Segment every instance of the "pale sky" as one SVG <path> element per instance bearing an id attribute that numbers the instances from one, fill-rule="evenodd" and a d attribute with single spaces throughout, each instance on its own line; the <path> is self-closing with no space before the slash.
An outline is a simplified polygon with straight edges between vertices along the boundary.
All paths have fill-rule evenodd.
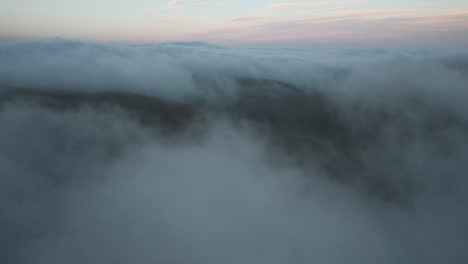
<path id="1" fill-rule="evenodd" d="M 338 0 L 298 1 L 264 0 L 88 0 L 0 0 L 0 39 L 40 39 L 57 37 L 93 41 L 109 41 L 139 43 L 167 41 L 204 41 L 216 44 L 251 44 L 274 43 L 285 45 L 311 45 L 316 44 L 398 46 L 468 47 L 468 0 Z"/>

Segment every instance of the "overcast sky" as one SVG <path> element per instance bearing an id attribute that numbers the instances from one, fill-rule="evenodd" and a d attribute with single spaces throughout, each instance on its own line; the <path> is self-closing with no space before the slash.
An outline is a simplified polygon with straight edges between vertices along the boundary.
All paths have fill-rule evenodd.
<path id="1" fill-rule="evenodd" d="M 328 0 L 309 1 L 241 0 L 81 0 L 0 0 L 0 39 L 31 39 L 56 37 L 95 41 L 142 42 L 169 41 L 205 41 L 218 44 L 251 44 L 274 43 L 282 45 L 351 45 L 437 47 L 468 47 L 468 0 Z"/>

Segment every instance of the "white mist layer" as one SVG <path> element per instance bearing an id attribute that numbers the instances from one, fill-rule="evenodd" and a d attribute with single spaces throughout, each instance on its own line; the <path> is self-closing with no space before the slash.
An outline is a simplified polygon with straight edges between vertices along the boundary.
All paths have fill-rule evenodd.
<path id="1" fill-rule="evenodd" d="M 383 201 L 352 186 L 337 183 L 318 167 L 300 168 L 287 153 L 272 153 L 271 142 L 251 124 L 240 125 L 225 117 L 210 118 L 201 138 L 192 141 L 191 136 L 200 124 L 195 123 L 182 135 L 167 139 L 156 130 L 141 126 L 124 113 L 87 107 L 59 112 L 31 103 L 22 102 L 4 105 L 0 111 L 0 247 L 0 262 L 41 264 L 72 263 L 333 263 L 468 263 L 468 249 L 468 179 L 468 146 L 465 131 L 456 127 L 447 129 L 441 137 L 449 142 L 436 142 L 417 136 L 402 147 L 399 141 L 402 127 L 419 132 L 422 116 L 409 112 L 411 123 L 389 123 L 375 147 L 361 150 L 361 154 L 376 173 L 387 174 L 396 182 L 410 179 L 423 189 L 403 205 Z M 297 85 L 308 91 L 316 89 L 329 92 L 345 115 L 359 127 L 360 120 L 346 110 L 355 104 L 365 105 L 363 112 L 371 113 L 376 107 L 398 112 L 412 106 L 406 99 L 414 95 L 433 109 L 445 109 L 468 121 L 468 109 L 464 102 L 468 96 L 468 78 L 462 70 L 446 67 L 440 54 L 395 56 L 395 52 L 369 51 L 363 60 L 363 53 L 331 52 L 333 60 L 318 51 L 304 56 L 282 50 L 280 54 L 261 54 L 256 51 L 163 45 L 148 47 L 110 46 L 59 42 L 2 44 L 0 51 L 0 80 L 2 85 L 42 89 L 129 91 L 183 101 L 185 97 L 195 95 L 220 100 L 217 89 L 236 89 L 233 77 L 272 78 Z M 214 87 L 202 87 L 194 81 L 194 75 L 208 78 Z M 449 144 L 449 155 L 435 151 L 439 144 Z"/>

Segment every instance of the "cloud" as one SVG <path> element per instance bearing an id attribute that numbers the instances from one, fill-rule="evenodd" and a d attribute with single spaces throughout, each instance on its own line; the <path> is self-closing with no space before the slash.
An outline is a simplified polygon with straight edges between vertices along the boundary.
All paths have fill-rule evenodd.
<path id="1" fill-rule="evenodd" d="M 245 16 L 243 17 L 238 17 L 231 20 L 233 22 L 240 22 L 247 21 L 262 20 L 268 18 L 264 16 Z"/>
<path id="2" fill-rule="evenodd" d="M 221 5 L 224 3 L 222 2 L 197 2 L 199 3 L 185 4 L 176 4 L 165 6 L 167 7 L 160 8 L 160 10 L 167 10 L 174 9 L 187 8 L 201 6 L 206 6 Z"/>
<path id="3" fill-rule="evenodd" d="M 185 2 L 187 2 L 187 0 L 172 0 L 167 4 L 170 5 L 174 5 L 179 4 Z"/>
<path id="4" fill-rule="evenodd" d="M 264 7 L 267 9 L 277 9 L 296 8 L 300 8 L 314 6 L 328 5 L 331 3 L 329 2 L 284 2 L 286 3 L 282 3 L 270 4 Z"/>
<path id="5" fill-rule="evenodd" d="M 296 9 L 301 8 L 320 7 L 320 8 L 324 7 L 328 7 L 332 6 L 338 8 L 345 6 L 354 6 L 369 2 L 369 0 L 353 0 L 349 1 L 325 1 L 303 2 L 289 2 L 270 4 L 265 6 L 264 8 L 267 9 Z"/>
<path id="6" fill-rule="evenodd" d="M 466 32 L 466 25 L 467 17 L 464 12 L 448 13 L 441 15 L 418 15 L 409 10 L 364 10 L 362 11 L 355 11 L 335 12 L 331 14 L 301 18 L 279 17 L 271 17 L 254 25 L 246 25 L 242 27 L 222 27 L 192 33 L 189 37 L 199 39 L 206 39 L 210 41 L 218 41 L 222 43 L 240 43 L 248 40 L 252 43 L 260 42 L 288 41 L 293 44 L 295 40 L 312 43 L 324 40 L 336 40 L 332 43 L 340 43 L 350 44 L 356 41 L 364 45 L 368 43 L 393 44 L 397 45 L 404 43 L 411 45 L 418 43 L 418 39 L 422 39 L 433 36 L 434 41 L 424 41 L 424 43 L 433 45 L 460 46 L 466 45 L 468 39 L 461 37 L 461 32 Z M 441 34 L 446 34 L 444 38 L 435 41 Z M 448 35 L 453 41 L 446 40 Z M 300 13 L 308 13 L 311 11 L 304 11 Z M 338 32 L 347 32 L 342 35 Z M 330 39 L 331 35 L 335 36 Z"/>
<path id="7" fill-rule="evenodd" d="M 178 22 L 179 21 L 181 20 L 177 19 L 159 19 L 157 20 L 156 20 L 150 23 L 151 26 L 157 26 L 167 24 L 174 24 Z"/>
<path id="8" fill-rule="evenodd" d="M 414 263 L 468 263 L 466 231 L 468 227 L 467 197 L 468 119 L 468 52 L 435 49 L 393 50 L 388 49 L 220 48 L 197 42 L 136 45 L 87 43 L 64 40 L 0 42 L 0 213 L 0 257 L 9 263 L 116 263 L 241 263 L 252 264 L 275 263 Z M 157 116 L 166 110 L 168 124 L 177 119 L 180 113 L 166 109 L 199 109 L 201 115 L 173 133 L 163 133 L 163 123 L 140 122 L 128 109 L 143 110 Z"/>

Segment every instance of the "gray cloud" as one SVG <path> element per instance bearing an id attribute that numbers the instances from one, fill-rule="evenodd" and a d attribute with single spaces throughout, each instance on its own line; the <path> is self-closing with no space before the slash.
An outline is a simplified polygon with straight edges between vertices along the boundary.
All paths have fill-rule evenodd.
<path id="1" fill-rule="evenodd" d="M 467 53 L 462 51 L 360 49 L 252 49 L 214 46 L 200 42 L 139 45 L 95 44 L 61 40 L 37 42 L 6 42 L 0 44 L 0 211 L 0 262 L 5 263 L 297 263 L 465 263 L 468 259 L 466 251 L 467 207 L 468 109 L 464 101 L 468 94 Z M 199 109 L 201 114 L 178 131 L 166 133 L 163 121 L 149 124 L 136 119 L 134 115 L 163 115 L 157 106 L 163 102 L 176 114 L 178 107 Z M 134 97 L 127 93 L 135 93 L 149 97 Z M 146 107 L 150 110 L 131 111 Z"/>

